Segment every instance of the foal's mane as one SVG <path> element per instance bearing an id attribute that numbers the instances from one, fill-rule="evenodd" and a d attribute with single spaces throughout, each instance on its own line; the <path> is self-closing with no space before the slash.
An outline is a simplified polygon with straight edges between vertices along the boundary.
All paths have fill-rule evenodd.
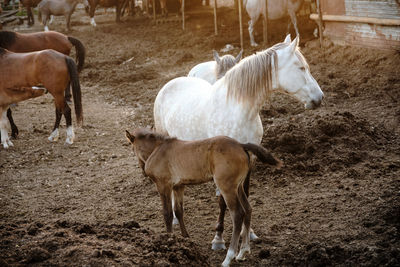
<path id="1" fill-rule="evenodd" d="M 14 43 L 16 39 L 16 35 L 15 32 L 9 31 L 0 31 L 0 47 L 2 48 L 6 48 L 6 49 Z"/>
<path id="2" fill-rule="evenodd" d="M 272 89 L 272 76 L 273 74 L 277 75 L 278 58 L 276 51 L 289 46 L 289 44 L 282 42 L 284 43 L 279 43 L 269 48 L 268 49 L 247 57 L 241 61 L 226 73 L 225 80 L 228 90 L 227 97 L 235 99 L 239 102 L 247 102 L 251 104 L 255 104 L 264 100 Z"/>

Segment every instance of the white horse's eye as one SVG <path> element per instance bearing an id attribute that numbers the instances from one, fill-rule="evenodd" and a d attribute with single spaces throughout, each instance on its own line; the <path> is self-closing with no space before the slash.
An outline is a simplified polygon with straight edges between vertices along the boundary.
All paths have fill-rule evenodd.
<path id="1" fill-rule="evenodd" d="M 306 69 L 303 65 L 302 67 L 301 65 L 300 70 L 305 71 Z"/>

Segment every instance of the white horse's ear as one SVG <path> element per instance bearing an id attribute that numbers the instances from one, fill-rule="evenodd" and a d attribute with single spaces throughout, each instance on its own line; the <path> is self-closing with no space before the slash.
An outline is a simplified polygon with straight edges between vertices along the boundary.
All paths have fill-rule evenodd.
<path id="1" fill-rule="evenodd" d="M 132 135 L 126 130 L 126 136 L 128 140 L 132 143 L 134 142 L 135 137 Z"/>
<path id="2" fill-rule="evenodd" d="M 290 50 L 293 52 L 296 50 L 299 44 L 299 36 L 295 36 L 297 37 L 291 42 L 290 46 Z"/>
<path id="3" fill-rule="evenodd" d="M 218 64 L 219 64 L 221 60 L 220 59 L 218 52 L 215 50 L 213 50 L 213 54 L 214 58 L 217 63 Z"/>
<path id="4" fill-rule="evenodd" d="M 292 35 L 288 34 L 285 39 L 284 42 L 285 43 L 290 44 L 291 42 L 291 36 Z"/>
<path id="5" fill-rule="evenodd" d="M 243 48 L 239 53 L 235 59 L 236 64 L 241 60 L 243 52 Z"/>

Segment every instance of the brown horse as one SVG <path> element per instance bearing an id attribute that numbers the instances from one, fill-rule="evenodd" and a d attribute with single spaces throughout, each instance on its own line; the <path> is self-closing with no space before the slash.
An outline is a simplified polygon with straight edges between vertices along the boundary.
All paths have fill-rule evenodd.
<path id="1" fill-rule="evenodd" d="M 242 144 L 231 138 L 222 136 L 196 141 L 183 141 L 156 133 L 144 128 L 134 130 L 132 134 L 126 131 L 126 136 L 131 143 L 141 167 L 146 175 L 155 183 L 161 198 L 165 223 L 168 232 L 172 232 L 173 209 L 178 219 L 183 237 L 189 237 L 183 221 L 183 195 L 185 186 L 204 183 L 213 180 L 222 193 L 230 212 L 233 224 L 232 238 L 228 252 L 222 266 L 228 266 L 234 257 L 238 260 L 243 260 L 245 253 L 250 252 L 250 235 L 251 207 L 244 190 L 244 183 L 250 168 L 250 160 L 249 151 L 255 154 L 262 162 L 280 167 L 282 163 L 263 147 L 253 144 Z M 237 253 L 242 226 L 243 224 L 242 241 L 239 253 Z M 174 208 L 171 201 L 174 200 Z"/>
<path id="2" fill-rule="evenodd" d="M 49 49 L 37 52 L 23 53 L 14 53 L 0 47 L 0 93 L 13 88 L 19 88 L 36 86 L 40 84 L 47 89 L 54 98 L 56 110 L 56 119 L 53 131 L 48 139 L 51 141 L 56 141 L 59 135 L 58 130 L 62 114 L 66 118 L 67 134 L 66 144 L 73 144 L 74 134 L 72 126 L 71 110 L 66 101 L 64 95 L 64 91 L 69 82 L 71 83 L 74 102 L 75 112 L 78 124 L 81 124 L 83 119 L 81 97 L 81 91 L 77 69 L 76 65 L 73 59 L 56 51 Z M 2 100 L 2 108 L 0 116 L 3 122 L 1 125 L 4 127 L 4 112 L 12 102 L 12 98 L 7 98 L 8 100 Z M 10 144 L 7 132 L 2 127 L 1 135 L 1 140 L 3 147 L 7 148 Z"/>
<path id="3" fill-rule="evenodd" d="M 26 8 L 27 12 L 27 17 L 28 21 L 27 22 L 29 26 L 33 25 L 35 21 L 34 20 L 34 16 L 32 10 L 32 8 L 34 8 L 42 1 L 40 0 L 20 0 L 20 3 Z M 4 0 L 4 5 L 6 6 L 9 4 L 10 0 Z"/>
<path id="4" fill-rule="evenodd" d="M 119 23 L 120 21 L 121 13 L 123 5 L 128 1 L 126 0 L 84 0 L 84 3 L 86 11 L 89 15 L 91 19 L 91 25 L 96 26 L 97 26 L 96 21 L 95 23 L 94 17 L 95 11 L 97 6 L 106 7 L 104 8 L 111 7 L 116 7 L 116 22 Z"/>
<path id="5" fill-rule="evenodd" d="M 0 47 L 4 48 L 10 51 L 19 53 L 39 51 L 46 49 L 52 49 L 57 51 L 66 55 L 70 55 L 72 47 L 75 46 L 76 54 L 77 68 L 79 73 L 83 69 L 85 58 L 85 48 L 81 42 L 81 41 L 73 37 L 62 34 L 54 31 L 31 33 L 22 33 L 7 31 L 0 31 Z M 15 139 L 18 135 L 18 129 L 13 120 L 12 116 L 11 109 L 7 109 L 7 116 L 10 122 L 12 131 L 11 136 Z M 70 102 L 71 94 L 69 85 L 68 85 L 65 92 L 67 102 Z"/>

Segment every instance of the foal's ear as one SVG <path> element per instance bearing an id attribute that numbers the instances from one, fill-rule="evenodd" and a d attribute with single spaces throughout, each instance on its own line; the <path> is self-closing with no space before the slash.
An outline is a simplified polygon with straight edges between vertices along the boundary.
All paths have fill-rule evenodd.
<path id="1" fill-rule="evenodd" d="M 240 59 L 241 60 L 243 52 L 243 48 L 239 53 L 235 59 L 236 64 L 239 63 Z"/>
<path id="2" fill-rule="evenodd" d="M 217 63 L 218 64 L 219 64 L 221 60 L 220 59 L 218 52 L 215 50 L 213 50 L 213 54 L 214 58 Z"/>
<path id="3" fill-rule="evenodd" d="M 132 135 L 126 130 L 126 136 L 128 140 L 132 143 L 134 142 L 135 137 Z"/>
<path id="4" fill-rule="evenodd" d="M 288 34 L 285 39 L 284 42 L 285 43 L 290 44 L 291 42 L 291 36 L 292 35 Z"/>

